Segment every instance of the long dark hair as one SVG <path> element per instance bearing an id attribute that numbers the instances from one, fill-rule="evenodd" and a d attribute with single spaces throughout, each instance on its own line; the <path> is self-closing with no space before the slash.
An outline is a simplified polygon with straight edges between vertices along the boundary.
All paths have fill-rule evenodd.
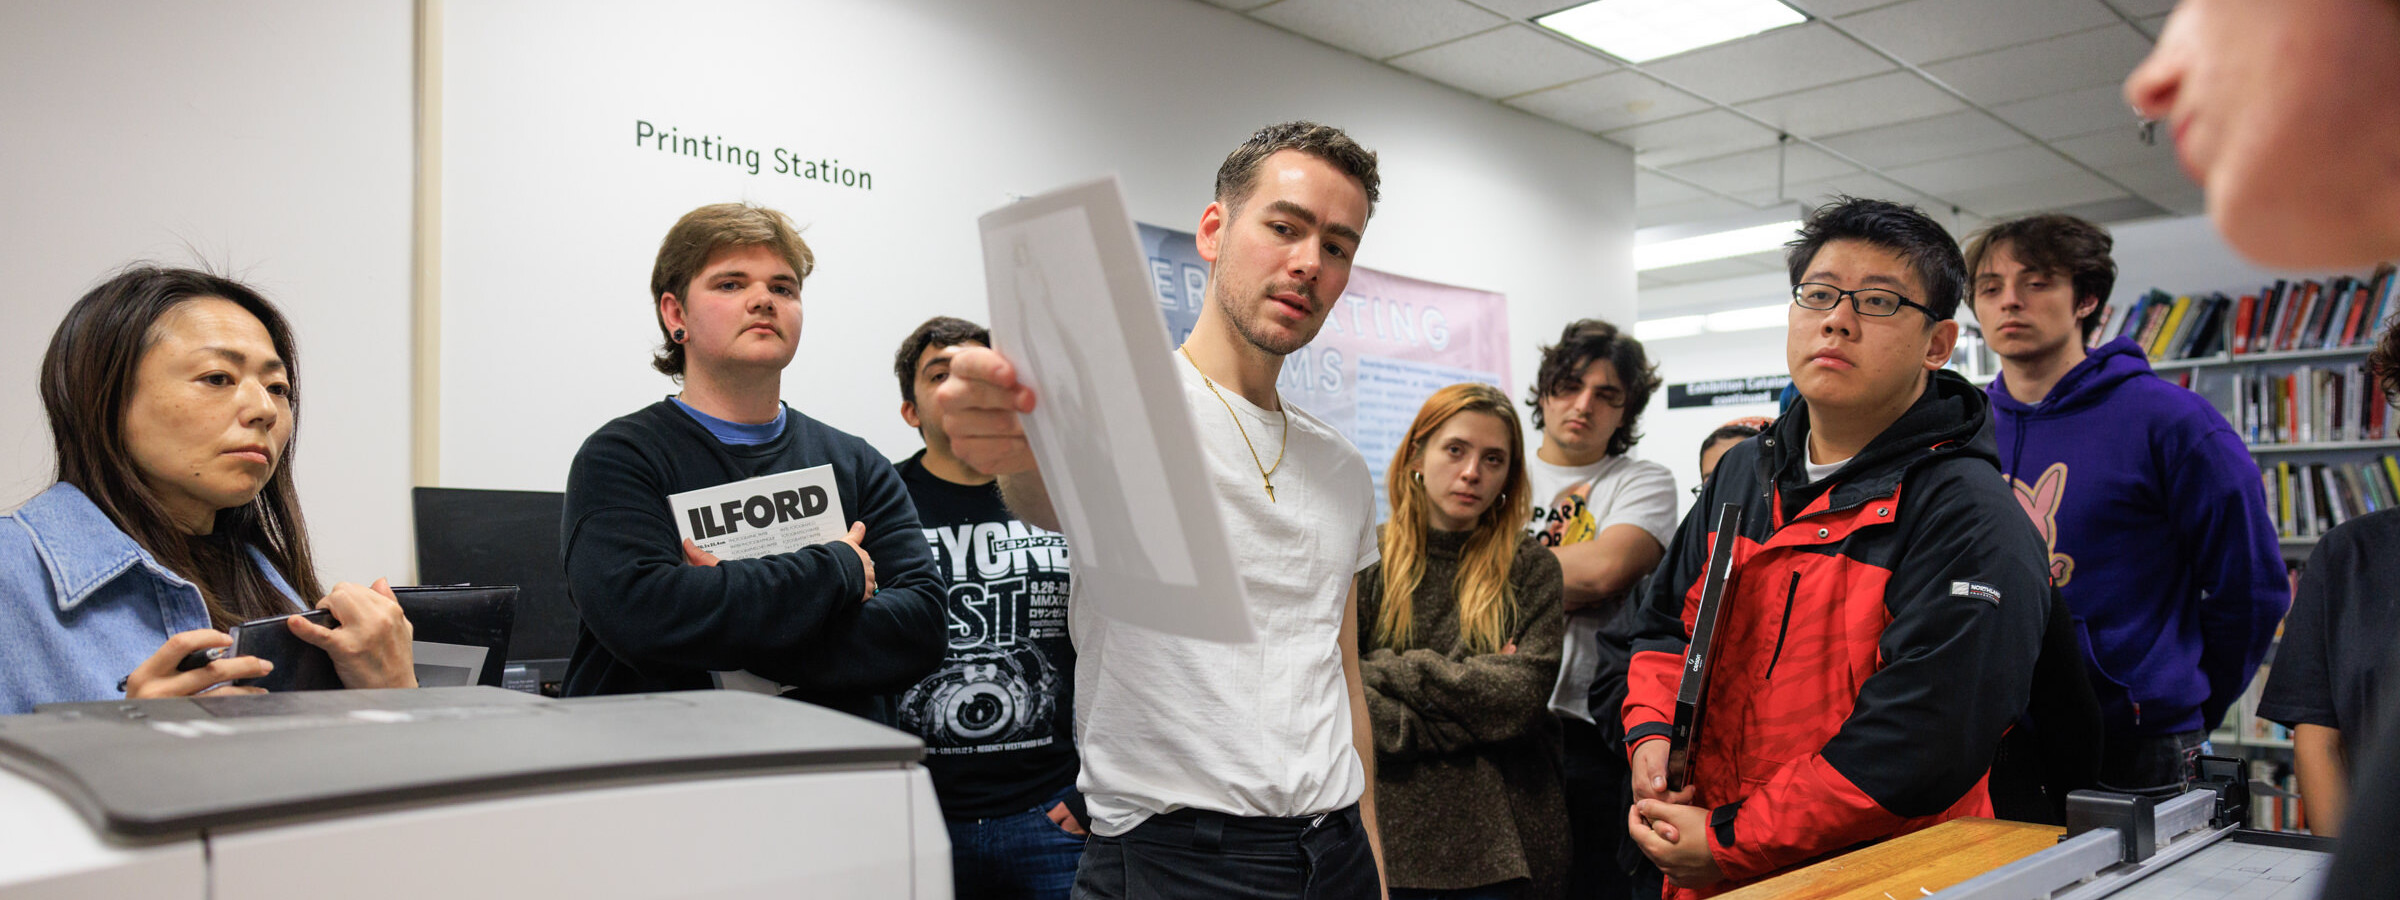
<path id="1" fill-rule="evenodd" d="M 160 564 L 199 587 L 216 628 L 291 610 L 291 599 L 282 595 L 252 561 L 246 548 L 257 548 L 305 601 L 321 594 L 290 472 L 295 454 L 300 381 L 295 345 L 286 319 L 263 296 L 239 282 L 200 271 L 142 266 L 128 269 L 91 290 L 70 309 L 55 332 L 41 364 L 40 390 L 51 428 L 57 460 L 57 480 L 74 486 Z M 286 366 L 295 434 L 263 489 L 248 504 L 218 511 L 212 535 L 190 535 L 174 525 L 164 505 L 145 481 L 125 441 L 123 422 L 141 360 L 158 338 L 159 320 L 182 303 L 218 297 L 242 307 L 261 323 Z"/>

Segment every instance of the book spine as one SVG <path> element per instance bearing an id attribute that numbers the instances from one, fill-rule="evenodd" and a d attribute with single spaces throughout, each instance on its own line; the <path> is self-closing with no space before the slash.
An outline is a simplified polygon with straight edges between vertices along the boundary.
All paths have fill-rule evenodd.
<path id="1" fill-rule="evenodd" d="M 2279 462 L 2275 464 L 2279 503 L 2277 522 L 2281 537 L 2298 537 L 2296 523 L 2296 499 L 2293 494 L 2293 472 L 2289 462 Z"/>
<path id="2" fill-rule="evenodd" d="M 2289 286 L 2287 282 L 2279 279 L 2268 289 L 2258 312 L 2259 318 L 2253 327 L 2251 353 L 2272 350 L 2272 332 L 2286 302 Z"/>
<path id="3" fill-rule="evenodd" d="M 2184 323 L 2192 303 L 2192 298 L 2188 296 L 2176 298 L 2171 306 L 2161 326 L 2144 345 L 2150 360 L 2164 360 L 2166 350 Z"/>
<path id="4" fill-rule="evenodd" d="M 2249 352 L 2249 341 L 2252 330 L 2251 321 L 2260 299 L 2254 295 L 2243 295 L 2235 309 L 2233 336 L 2229 343 L 2229 352 L 2236 355 Z"/>
<path id="5" fill-rule="evenodd" d="M 2367 319 L 2366 312 L 2373 302 L 2367 288 L 2361 287 L 2354 291 L 2350 300 L 2339 346 L 2350 347 L 2358 345 L 2362 336 L 2362 324 Z"/>

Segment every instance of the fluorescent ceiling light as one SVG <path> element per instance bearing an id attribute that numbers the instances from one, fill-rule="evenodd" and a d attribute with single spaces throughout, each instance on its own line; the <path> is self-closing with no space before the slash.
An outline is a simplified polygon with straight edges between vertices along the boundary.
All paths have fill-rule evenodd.
<path id="1" fill-rule="evenodd" d="M 1789 302 L 1770 305 L 1732 310 L 1704 315 L 1706 330 L 1710 332 L 1731 332 L 1784 327 L 1787 323 Z"/>
<path id="2" fill-rule="evenodd" d="M 1639 321 L 1635 324 L 1636 340 L 1647 341 L 1694 336 L 1706 330 L 1706 315 L 1688 315 Z"/>
<path id="3" fill-rule="evenodd" d="M 1633 251 L 1636 271 L 1644 271 L 1777 249 L 1792 239 L 1801 224 L 1795 219 L 1671 240 L 1637 244 Z"/>
<path id="4" fill-rule="evenodd" d="M 1779 0 L 1597 0 L 1537 18 L 1536 23 L 1629 62 L 1639 63 L 1807 21 L 1805 16 Z"/>

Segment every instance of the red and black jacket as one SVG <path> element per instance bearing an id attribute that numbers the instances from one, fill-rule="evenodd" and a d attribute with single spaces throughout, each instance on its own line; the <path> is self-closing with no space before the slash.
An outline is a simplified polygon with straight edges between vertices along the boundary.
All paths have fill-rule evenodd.
<path id="1" fill-rule="evenodd" d="M 1963 379 L 1945 370 L 1929 378 L 1927 391 L 1893 425 L 1823 482 L 1808 484 L 1804 463 L 1809 410 L 1803 401 L 1762 434 L 1730 450 L 1676 536 L 1638 616 L 1624 714 L 1628 748 L 1667 736 L 1718 505 L 1740 504 L 1745 517 L 1716 641 L 1704 732 L 1694 755 L 1695 804 L 1712 809 L 1709 847 L 1730 888 L 1814 858 L 1963 816 L 1992 814 L 1984 780 L 2004 730 L 2025 707 L 2049 602 L 2045 546 L 1999 475 L 1988 399 Z"/>

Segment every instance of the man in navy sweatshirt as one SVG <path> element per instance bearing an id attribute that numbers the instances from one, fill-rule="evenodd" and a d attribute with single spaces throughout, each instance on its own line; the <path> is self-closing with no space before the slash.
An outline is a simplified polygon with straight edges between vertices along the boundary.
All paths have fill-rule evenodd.
<path id="1" fill-rule="evenodd" d="M 1974 282 L 1968 300 L 2003 370 L 1988 388 L 1997 425 L 2001 470 L 2049 545 L 2049 573 L 2086 634 L 2088 672 L 2104 713 L 2101 786 L 2114 790 L 2171 793 L 2187 779 L 2191 760 L 2255 673 L 2291 600 L 2275 530 L 2268 516 L 2258 469 L 2226 419 L 2201 396 L 2153 376 L 2142 346 L 2122 337 L 2087 353 L 2086 341 L 2101 320 L 2116 273 L 2110 236 L 2095 224 L 2053 213 L 1997 223 L 1969 240 L 1965 255 Z"/>
<path id="2" fill-rule="evenodd" d="M 856 715 L 889 720 L 881 697 L 904 690 L 935 669 L 944 654 L 946 579 L 924 537 L 910 492 L 890 463 L 868 443 L 789 407 L 781 401 L 781 375 L 795 357 L 801 332 L 801 288 L 815 257 L 782 212 L 730 202 L 701 207 L 680 218 L 663 240 L 651 280 L 652 309 L 662 340 L 651 366 L 679 383 L 681 391 L 603 425 L 578 450 L 567 477 L 561 527 L 562 562 L 579 615 L 579 634 L 564 684 L 572 696 L 698 689 L 744 683 Z M 672 495 L 821 466 L 828 467 L 849 531 L 837 539 L 785 551 L 724 560 L 681 536 Z M 724 527 L 767 528 L 782 508 L 762 496 L 739 526 L 728 509 Z"/>

